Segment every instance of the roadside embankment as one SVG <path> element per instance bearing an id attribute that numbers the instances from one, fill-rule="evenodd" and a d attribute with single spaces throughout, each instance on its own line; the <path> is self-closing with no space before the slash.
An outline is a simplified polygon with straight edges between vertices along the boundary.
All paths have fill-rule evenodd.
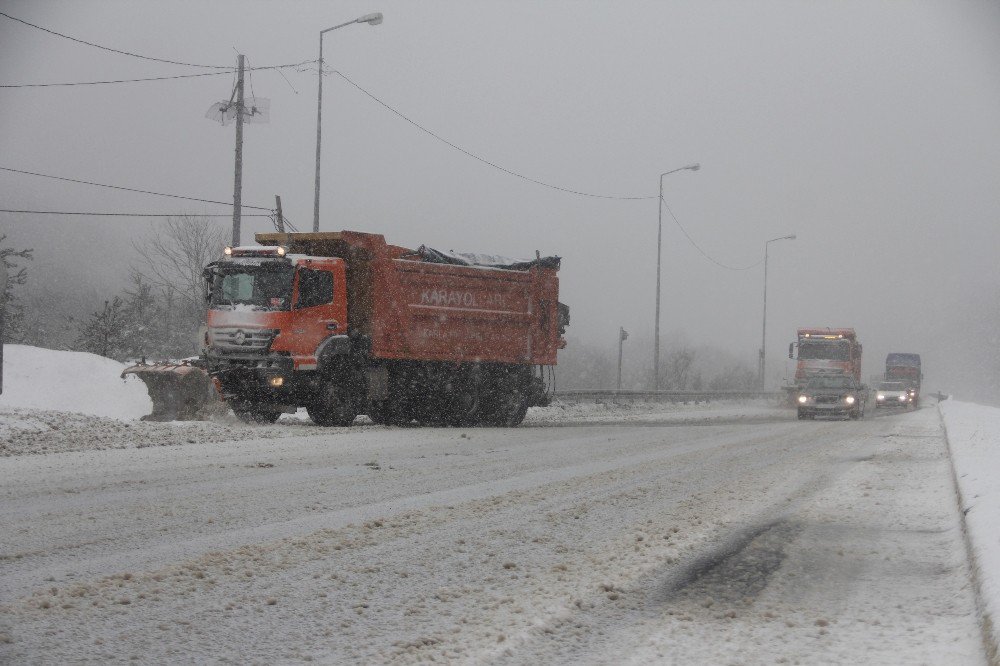
<path id="1" fill-rule="evenodd" d="M 1000 409 L 986 406 L 948 400 L 939 405 L 952 456 L 962 510 L 965 515 L 965 521 L 986 618 L 985 634 L 989 643 L 991 663 L 1000 663 L 1000 529 Z"/>

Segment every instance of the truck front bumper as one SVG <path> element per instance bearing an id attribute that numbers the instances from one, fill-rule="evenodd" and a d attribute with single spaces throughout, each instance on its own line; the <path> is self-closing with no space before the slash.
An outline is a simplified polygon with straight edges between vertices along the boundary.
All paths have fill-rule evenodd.
<path id="1" fill-rule="evenodd" d="M 269 402 L 279 402 L 284 397 L 288 397 L 295 384 L 293 370 L 294 366 L 292 357 L 273 354 L 265 355 L 238 355 L 224 354 L 216 355 L 208 354 L 205 358 L 209 373 L 219 384 L 224 397 L 238 396 L 242 399 L 252 398 L 257 399 L 267 397 Z"/>

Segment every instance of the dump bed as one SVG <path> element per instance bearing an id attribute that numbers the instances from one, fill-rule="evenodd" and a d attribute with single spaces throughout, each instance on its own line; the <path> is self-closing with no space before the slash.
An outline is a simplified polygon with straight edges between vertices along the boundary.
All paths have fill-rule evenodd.
<path id="1" fill-rule="evenodd" d="M 347 231 L 341 232 L 256 234 L 256 241 L 264 245 L 285 245 L 291 253 L 345 258 L 347 266 L 348 321 L 350 334 L 371 340 L 371 356 L 384 359 L 555 365 L 557 350 L 564 345 L 559 332 L 557 258 L 510 264 L 514 269 L 441 262 L 440 253 L 387 245 L 382 235 Z"/>

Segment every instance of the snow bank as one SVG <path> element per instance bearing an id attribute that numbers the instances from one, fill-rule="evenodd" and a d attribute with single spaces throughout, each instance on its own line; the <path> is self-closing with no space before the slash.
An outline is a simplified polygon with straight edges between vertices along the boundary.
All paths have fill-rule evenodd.
<path id="1" fill-rule="evenodd" d="M 119 374 L 127 366 L 116 361 L 88 353 L 52 350 L 28 346 L 4 344 L 3 392 L 0 396 L 0 407 L 72 412 L 124 420 L 133 420 L 151 412 L 152 406 L 145 387 L 135 376 L 122 381 Z"/>
<path id="2" fill-rule="evenodd" d="M 1000 645 L 1000 528 L 1000 422 L 1000 409 L 968 403 L 947 400 L 939 405 L 944 422 L 952 455 L 968 532 L 975 558 L 985 609 L 991 619 L 991 629 L 994 652 Z"/>

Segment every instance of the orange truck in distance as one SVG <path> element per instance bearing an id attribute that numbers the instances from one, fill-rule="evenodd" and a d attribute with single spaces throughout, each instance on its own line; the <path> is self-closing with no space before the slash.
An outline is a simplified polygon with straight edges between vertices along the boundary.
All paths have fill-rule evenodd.
<path id="1" fill-rule="evenodd" d="M 541 257 L 528 261 L 440 252 L 423 246 L 416 250 L 387 244 L 381 235 L 344 230 L 340 232 L 256 234 L 257 246 L 227 248 L 225 257 L 205 268 L 208 315 L 202 357 L 221 394 L 242 421 L 272 423 L 282 414 L 304 406 L 313 422 L 322 425 L 350 425 L 358 414 L 366 414 L 376 423 L 395 424 L 516 426 L 522 421 L 529 406 L 548 403 L 545 366 L 555 366 L 570 310 L 558 301 L 559 257 Z"/>
<path id="2" fill-rule="evenodd" d="M 799 328 L 797 332 L 797 341 L 789 344 L 789 358 L 796 358 L 795 350 L 798 350 L 793 390 L 798 390 L 814 377 L 832 375 L 851 375 L 857 384 L 861 384 L 861 369 L 862 347 L 853 328 Z"/>

